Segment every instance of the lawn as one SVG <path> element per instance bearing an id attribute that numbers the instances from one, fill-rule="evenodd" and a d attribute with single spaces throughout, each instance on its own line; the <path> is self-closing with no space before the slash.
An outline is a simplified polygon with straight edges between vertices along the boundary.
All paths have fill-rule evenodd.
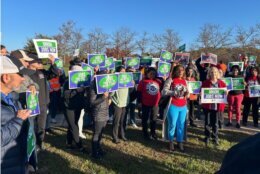
<path id="1" fill-rule="evenodd" d="M 99 160 L 92 159 L 90 155 L 91 149 L 91 137 L 92 133 L 91 129 L 85 129 L 84 131 L 87 137 L 84 141 L 84 145 L 90 153 L 84 154 L 66 149 L 66 128 L 60 127 L 54 128 L 55 134 L 49 135 L 46 136 L 45 151 L 40 152 L 39 157 L 39 173 L 45 173 L 62 174 L 66 173 L 70 174 L 77 173 L 124 173 L 145 173 L 153 174 L 170 173 L 179 173 L 200 174 L 213 173 L 219 169 L 224 156 L 226 152 L 230 147 L 249 136 L 251 133 L 244 130 L 228 129 L 221 130 L 219 134 L 220 138 L 220 145 L 217 147 L 212 144 L 210 144 L 207 148 L 202 141 L 203 137 L 203 130 L 202 126 L 198 128 L 188 128 L 188 141 L 185 145 L 185 152 L 182 153 L 177 150 L 173 153 L 168 152 L 168 143 L 160 140 L 156 141 L 148 141 L 143 139 L 141 128 L 135 129 L 130 127 L 127 131 L 127 136 L 129 141 L 118 144 L 112 143 L 111 134 L 112 136 L 112 126 L 108 124 L 103 137 L 103 146 L 107 153 L 103 159 Z M 161 132 L 161 127 L 158 125 L 158 136 Z"/>

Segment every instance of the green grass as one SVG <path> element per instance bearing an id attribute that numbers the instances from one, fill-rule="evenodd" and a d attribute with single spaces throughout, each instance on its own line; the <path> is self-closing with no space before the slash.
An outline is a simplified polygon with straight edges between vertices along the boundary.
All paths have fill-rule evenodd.
<path id="1" fill-rule="evenodd" d="M 219 132 L 220 140 L 220 145 L 217 147 L 211 144 L 207 148 L 202 141 L 203 137 L 203 128 L 188 128 L 188 141 L 185 145 L 185 153 L 178 152 L 178 148 L 174 153 L 169 153 L 168 148 L 168 142 L 159 141 L 143 141 L 141 129 L 137 129 L 129 128 L 127 131 L 128 142 L 122 142 L 119 144 L 112 143 L 111 135 L 112 133 L 111 125 L 107 125 L 106 130 L 104 134 L 102 143 L 104 148 L 107 152 L 106 156 L 101 160 L 95 160 L 90 157 L 91 147 L 91 141 L 92 131 L 89 129 L 84 130 L 88 140 L 84 140 L 84 145 L 90 153 L 85 154 L 75 151 L 68 150 L 65 148 L 66 140 L 66 128 L 55 128 L 55 135 L 47 135 L 45 144 L 46 151 L 39 153 L 39 173 L 47 173 L 62 174 L 67 173 L 71 174 L 76 173 L 127 173 L 147 173 L 151 174 L 172 173 L 189 173 L 199 174 L 214 173 L 219 169 L 224 156 L 226 152 L 229 148 L 250 135 L 244 132 L 228 130 L 223 130 Z M 160 133 L 161 128 L 159 126 L 157 134 Z"/>

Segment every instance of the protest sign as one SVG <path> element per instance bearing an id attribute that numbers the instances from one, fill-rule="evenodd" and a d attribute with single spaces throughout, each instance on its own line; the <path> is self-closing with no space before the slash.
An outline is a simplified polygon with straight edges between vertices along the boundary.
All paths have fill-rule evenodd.
<path id="1" fill-rule="evenodd" d="M 169 62 L 171 62 L 173 57 L 173 54 L 171 52 L 164 50 L 162 50 L 161 53 L 160 57 L 160 61 Z"/>
<path id="2" fill-rule="evenodd" d="M 129 88 L 134 87 L 133 74 L 132 72 L 126 72 L 122 73 L 119 73 L 118 78 L 118 86 L 119 84 L 118 88 Z"/>
<path id="3" fill-rule="evenodd" d="M 80 50 L 79 49 L 75 49 L 74 52 L 73 57 L 78 57 L 79 56 L 79 52 Z"/>
<path id="4" fill-rule="evenodd" d="M 33 125 L 30 124 L 28 132 L 27 141 L 27 160 L 29 161 L 30 158 L 32 154 L 35 149 L 36 145 L 36 139 L 34 133 L 34 129 Z"/>
<path id="5" fill-rule="evenodd" d="M 26 105 L 28 110 L 32 110 L 31 111 L 30 117 L 31 116 L 39 115 L 40 113 L 39 98 L 38 99 L 39 92 L 36 92 L 36 94 L 32 94 L 32 92 L 28 91 L 26 91 Z"/>
<path id="6" fill-rule="evenodd" d="M 76 71 L 70 71 L 68 72 L 69 82 L 69 89 L 74 89 L 82 87 L 90 86 L 91 79 L 92 79 L 91 75 L 91 71 L 82 70 L 78 70 Z"/>
<path id="7" fill-rule="evenodd" d="M 115 68 L 116 68 L 120 66 L 122 66 L 122 60 L 116 60 L 115 63 Z"/>
<path id="8" fill-rule="evenodd" d="M 157 73 L 158 71 L 158 77 L 168 77 L 171 69 L 171 64 L 166 62 L 161 62 L 161 60 L 158 64 L 158 68 Z"/>
<path id="9" fill-rule="evenodd" d="M 151 66 L 152 62 L 152 57 L 144 57 L 140 59 L 140 66 Z"/>
<path id="10" fill-rule="evenodd" d="M 118 74 L 104 74 L 102 75 L 96 75 L 96 82 L 97 94 L 101 94 L 106 92 L 110 92 L 118 90 Z"/>
<path id="11" fill-rule="evenodd" d="M 129 57 L 127 58 L 126 59 L 126 68 L 129 67 L 136 69 L 139 69 L 140 62 L 140 58 L 138 57 L 132 57 L 134 58 Z"/>
<path id="12" fill-rule="evenodd" d="M 217 65 L 217 55 L 215 54 L 210 53 L 206 54 L 205 53 L 201 53 L 201 63 L 200 61 L 201 64 L 205 63 L 214 64 L 212 65 Z"/>
<path id="13" fill-rule="evenodd" d="M 249 64 L 251 65 L 255 65 L 256 63 L 257 56 L 251 55 L 250 54 L 248 61 Z"/>
<path id="14" fill-rule="evenodd" d="M 55 58 L 54 63 L 54 65 L 55 63 L 58 69 L 62 69 L 63 67 L 63 61 L 61 59 L 57 58 Z"/>
<path id="15" fill-rule="evenodd" d="M 141 72 L 133 72 L 133 79 L 135 82 L 135 84 L 139 84 L 140 80 L 141 80 L 142 76 Z"/>
<path id="16" fill-rule="evenodd" d="M 91 66 L 85 63 L 81 63 L 81 66 L 83 70 L 87 71 L 91 71 L 91 76 L 95 75 L 94 74 L 94 68 Z"/>
<path id="17" fill-rule="evenodd" d="M 48 55 L 53 55 L 54 57 L 58 57 L 57 41 L 56 40 L 40 39 L 33 39 L 33 41 L 37 54 L 39 58 L 47 58 L 50 56 Z"/>
<path id="18" fill-rule="evenodd" d="M 226 90 L 228 89 L 224 88 L 201 88 L 201 103 L 227 103 L 227 99 Z"/>
<path id="19" fill-rule="evenodd" d="M 260 85 L 253 85 L 248 87 L 249 93 L 249 97 L 260 97 Z"/>
<path id="20" fill-rule="evenodd" d="M 202 85 L 201 81 L 187 81 L 188 87 L 188 89 L 189 93 L 194 94 L 200 94 L 201 86 Z"/>
<path id="21" fill-rule="evenodd" d="M 105 54 L 88 54 L 88 64 L 93 67 L 100 66 L 98 67 L 103 67 L 105 66 L 105 62 L 106 56 Z"/>
<path id="22" fill-rule="evenodd" d="M 243 72 L 244 66 L 244 62 L 228 62 L 228 71 L 231 72 L 231 70 L 232 66 L 237 65 L 239 66 L 241 72 L 242 70 Z"/>
<path id="23" fill-rule="evenodd" d="M 183 65 L 187 65 L 189 62 L 190 57 L 190 53 L 188 53 L 176 52 L 175 55 L 174 61 L 179 63 Z"/>
<path id="24" fill-rule="evenodd" d="M 227 90 L 232 90 L 233 88 L 232 82 L 232 78 L 221 78 L 222 81 L 226 84 L 227 88 Z"/>
<path id="25" fill-rule="evenodd" d="M 115 63 L 113 59 L 114 58 L 108 58 L 106 59 L 105 60 L 105 66 L 104 67 L 100 67 L 100 70 L 109 70 L 113 69 L 114 71 L 115 67 Z"/>
<path id="26" fill-rule="evenodd" d="M 245 89 L 244 78 L 232 78 L 232 90 L 244 90 Z"/>

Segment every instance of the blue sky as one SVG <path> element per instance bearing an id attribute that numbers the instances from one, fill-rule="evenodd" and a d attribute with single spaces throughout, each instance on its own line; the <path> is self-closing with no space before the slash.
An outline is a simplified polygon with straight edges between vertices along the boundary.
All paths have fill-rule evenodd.
<path id="1" fill-rule="evenodd" d="M 65 22 L 69 20 L 75 21 L 77 26 L 83 29 L 83 33 L 86 37 L 87 32 L 96 27 L 102 28 L 104 32 L 111 34 L 120 27 L 128 27 L 132 30 L 138 33 L 145 31 L 149 33 L 162 33 L 167 28 L 171 28 L 178 32 L 182 39 L 182 43 L 189 45 L 194 42 L 199 32 L 200 27 L 207 23 L 219 24 L 224 28 L 239 26 L 248 27 L 252 26 L 260 22 L 260 0 L 178 0 L 46 0 L 42 1 L 34 0 L 2 0 L 1 9 L 1 43 L 5 45 L 10 50 L 22 48 L 25 44 L 27 39 L 33 37 L 35 33 L 39 33 L 49 35 L 53 35 L 59 33 L 58 28 Z"/>

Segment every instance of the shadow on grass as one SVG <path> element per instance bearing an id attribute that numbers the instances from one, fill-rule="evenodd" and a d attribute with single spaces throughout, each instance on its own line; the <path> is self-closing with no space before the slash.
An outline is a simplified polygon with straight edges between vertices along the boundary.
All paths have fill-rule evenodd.
<path id="1" fill-rule="evenodd" d="M 38 154 L 39 163 L 39 169 L 37 172 L 37 174 L 62 174 L 66 173 L 71 174 L 85 174 L 79 170 L 75 168 L 71 168 L 68 160 L 66 159 L 62 156 L 56 153 L 51 152 L 47 151 L 43 151 Z"/>
<path id="2" fill-rule="evenodd" d="M 182 169 L 178 168 L 173 168 L 162 160 L 161 161 L 155 160 L 146 156 L 142 154 L 135 154 L 135 156 L 126 152 L 121 148 L 113 147 L 115 148 L 103 144 L 102 146 L 107 153 L 105 157 L 101 160 L 96 160 L 91 157 L 90 153 L 84 154 L 76 151 L 66 150 L 65 147 L 66 134 L 62 133 L 58 136 L 46 136 L 46 142 L 52 144 L 46 151 L 41 153 L 39 157 L 40 167 L 47 167 L 48 171 L 53 171 L 49 173 L 83 173 L 82 171 L 76 170 L 71 168 L 70 166 L 72 162 L 66 159 L 65 155 L 61 156 L 54 153 L 49 152 L 51 148 L 55 147 L 57 149 L 64 154 L 68 153 L 73 156 L 72 160 L 77 157 L 81 161 L 87 165 L 91 167 L 91 171 L 84 171 L 84 173 L 150 173 L 148 174 L 155 173 L 181 173 Z M 87 142 L 88 150 L 90 146 L 90 142 Z"/>

